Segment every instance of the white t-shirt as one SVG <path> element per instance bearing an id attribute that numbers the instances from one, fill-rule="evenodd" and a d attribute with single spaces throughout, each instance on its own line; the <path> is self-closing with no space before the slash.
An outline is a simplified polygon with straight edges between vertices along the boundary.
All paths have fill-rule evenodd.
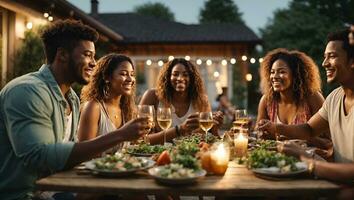
<path id="1" fill-rule="evenodd" d="M 334 156 L 335 162 L 344 163 L 350 163 L 354 162 L 354 108 L 353 106 L 345 116 L 344 109 L 344 100 L 345 94 L 343 89 L 341 86 L 330 93 L 326 99 L 322 107 L 319 111 L 320 116 L 324 119 L 328 121 L 334 149 Z"/>

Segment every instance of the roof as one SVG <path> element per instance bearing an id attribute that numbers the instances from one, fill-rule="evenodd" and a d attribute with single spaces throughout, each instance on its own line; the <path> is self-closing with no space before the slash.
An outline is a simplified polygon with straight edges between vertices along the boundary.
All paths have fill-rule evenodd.
<path id="1" fill-rule="evenodd" d="M 40 17 L 43 17 L 43 12 L 47 12 L 50 8 L 50 10 L 54 16 L 54 19 L 60 18 L 64 19 L 69 18 L 79 19 L 84 23 L 91 26 L 96 29 L 99 33 L 114 41 L 122 40 L 122 36 L 112 30 L 103 24 L 99 22 L 92 17 L 70 3 L 65 0 L 54 0 L 56 1 L 50 0 L 12 0 L 10 1 L 0 1 L 0 5 L 12 10 L 18 11 L 22 10 L 29 11 L 32 9 L 40 13 Z M 38 17 L 38 14 L 32 14 Z M 50 7 L 53 5 L 53 8 Z"/>
<path id="2" fill-rule="evenodd" d="M 225 24 L 200 24 L 189 25 L 181 23 L 164 20 L 149 16 L 145 16 L 134 13 L 101 13 L 93 16 L 93 17 L 123 37 L 122 43 L 203 43 L 226 42 L 228 43 L 233 42 L 258 43 L 261 41 L 253 31 L 245 25 Z"/>

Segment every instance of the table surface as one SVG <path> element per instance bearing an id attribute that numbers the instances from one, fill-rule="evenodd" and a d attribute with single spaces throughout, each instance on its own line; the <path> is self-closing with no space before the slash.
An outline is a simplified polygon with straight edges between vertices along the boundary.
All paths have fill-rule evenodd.
<path id="1" fill-rule="evenodd" d="M 37 190 L 78 192 L 87 193 L 114 194 L 167 194 L 190 195 L 237 196 L 328 196 L 334 196 L 339 192 L 340 186 L 334 183 L 324 180 L 315 180 L 308 177 L 304 174 L 294 178 L 270 179 L 259 177 L 242 165 L 238 165 L 234 162 L 230 162 L 227 170 L 224 176 L 207 175 L 196 183 L 191 185 L 174 186 L 162 185 L 158 183 L 146 172 L 142 171 L 130 176 L 114 178 L 107 178 L 95 176 L 88 174 L 78 174 L 75 169 L 54 174 L 45 178 L 40 179 L 36 183 Z"/>

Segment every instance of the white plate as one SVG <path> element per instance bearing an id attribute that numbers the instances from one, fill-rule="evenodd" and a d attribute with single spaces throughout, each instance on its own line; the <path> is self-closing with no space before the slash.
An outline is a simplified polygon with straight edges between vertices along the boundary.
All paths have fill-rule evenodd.
<path id="1" fill-rule="evenodd" d="M 134 168 L 124 171 L 115 170 L 101 169 L 97 169 L 95 165 L 95 162 L 97 159 L 92 160 L 85 163 L 85 166 L 86 168 L 91 170 L 94 175 L 104 176 L 111 177 L 116 177 L 129 175 L 141 170 L 144 170 L 152 167 L 155 163 L 156 162 L 152 160 L 147 158 L 138 158 L 142 160 L 142 162 L 146 163 L 147 164 L 143 167 L 139 168 Z M 100 159 L 99 157 L 98 159 Z"/>
<path id="2" fill-rule="evenodd" d="M 280 169 L 276 167 L 264 168 L 259 168 L 251 169 L 251 171 L 255 173 L 257 175 L 267 176 L 271 177 L 282 178 L 284 177 L 285 178 L 293 177 L 297 175 L 301 174 L 307 171 L 307 164 L 303 162 L 300 162 L 296 163 L 296 165 L 299 170 L 295 171 L 287 172 L 280 172 Z"/>
<path id="3" fill-rule="evenodd" d="M 159 167 L 155 167 L 148 170 L 148 173 L 155 178 L 155 180 L 163 184 L 173 185 L 177 185 L 190 184 L 194 183 L 199 179 L 205 176 L 206 175 L 206 171 L 202 169 L 195 172 L 194 171 L 195 176 L 191 177 L 183 178 L 168 178 L 159 176 L 158 173 L 161 169 L 162 166 L 157 166 Z"/>

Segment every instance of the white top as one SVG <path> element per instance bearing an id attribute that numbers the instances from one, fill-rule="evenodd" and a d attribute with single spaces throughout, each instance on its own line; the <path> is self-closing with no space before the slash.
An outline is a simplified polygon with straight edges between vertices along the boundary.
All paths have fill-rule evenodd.
<path id="1" fill-rule="evenodd" d="M 116 127 L 110 118 L 109 118 L 107 110 L 103 102 L 99 102 L 100 108 L 100 114 L 98 128 L 97 136 L 109 133 L 117 129 Z M 117 145 L 117 148 L 114 148 L 114 150 L 118 150 L 122 149 L 123 145 L 123 143 Z M 124 117 L 123 119 L 123 125 L 124 123 Z"/>
<path id="2" fill-rule="evenodd" d="M 196 112 L 193 107 L 191 103 L 189 106 L 189 107 L 188 111 L 185 114 L 184 116 L 178 117 L 175 111 L 175 109 L 173 105 L 171 103 L 171 113 L 172 121 L 172 125 L 171 127 L 177 126 L 181 124 L 187 119 L 189 115 L 194 113 Z M 159 106 L 162 106 L 160 102 L 159 101 Z"/>
<path id="3" fill-rule="evenodd" d="M 334 156 L 335 162 L 348 163 L 352 163 L 354 160 L 354 108 L 353 106 L 345 116 L 344 109 L 344 98 L 345 94 L 343 89 L 341 86 L 330 93 L 326 99 L 322 107 L 319 111 L 320 116 L 324 119 L 328 121 L 334 149 Z"/>
<path id="4" fill-rule="evenodd" d="M 64 136 L 63 141 L 63 142 L 67 142 L 70 141 L 70 138 L 72 134 L 71 135 L 72 123 L 72 111 L 69 115 L 65 116 L 66 118 L 66 127 Z"/>

